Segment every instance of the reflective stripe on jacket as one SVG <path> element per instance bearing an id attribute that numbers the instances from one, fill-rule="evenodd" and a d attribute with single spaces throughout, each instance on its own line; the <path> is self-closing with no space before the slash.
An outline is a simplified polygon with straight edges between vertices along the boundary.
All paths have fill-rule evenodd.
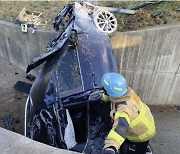
<path id="1" fill-rule="evenodd" d="M 104 148 L 111 146 L 113 146 L 117 148 L 115 149 L 119 149 L 122 143 L 124 142 L 125 138 L 133 142 L 144 142 L 152 138 L 156 132 L 154 120 L 150 110 L 148 106 L 142 102 L 135 92 L 131 89 L 129 87 L 127 94 L 122 97 L 118 98 L 115 98 L 109 97 L 110 100 L 112 105 L 111 116 L 112 117 L 114 118 L 114 122 L 113 127 L 109 133 L 107 138 L 105 142 L 105 146 Z M 123 120 L 127 121 L 122 123 L 121 121 L 125 121 Z"/>

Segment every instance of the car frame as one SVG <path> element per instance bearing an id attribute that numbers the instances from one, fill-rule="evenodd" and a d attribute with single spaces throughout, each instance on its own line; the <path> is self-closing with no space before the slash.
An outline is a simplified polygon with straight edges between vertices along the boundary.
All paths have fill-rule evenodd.
<path id="1" fill-rule="evenodd" d="M 58 14 L 55 19 L 54 24 L 55 29 L 59 32 L 59 36 L 52 41 L 48 47 L 48 52 L 34 59 L 27 69 L 27 73 L 44 62 L 44 65 L 40 71 L 32 87 L 26 103 L 25 112 L 25 136 L 37 141 L 56 147 L 69 150 L 87 153 L 100 153 L 103 147 L 105 139 L 112 126 L 111 119 L 109 115 L 110 109 L 110 103 L 99 100 L 93 99 L 92 94 L 99 94 L 103 91 L 101 83 L 101 79 L 104 74 L 110 72 L 118 72 L 116 63 L 108 36 L 97 28 L 94 23 L 92 13 L 91 15 L 87 9 L 84 9 L 83 4 L 75 2 L 71 4 L 67 4 Z M 72 147 L 69 147 L 66 139 L 67 129 L 70 125 L 75 137 L 76 146 Z"/>

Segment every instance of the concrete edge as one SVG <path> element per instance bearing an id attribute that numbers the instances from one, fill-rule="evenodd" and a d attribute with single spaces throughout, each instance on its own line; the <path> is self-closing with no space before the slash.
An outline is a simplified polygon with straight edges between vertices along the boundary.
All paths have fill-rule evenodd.
<path id="1" fill-rule="evenodd" d="M 1 153 L 6 154 L 6 153 L 11 154 L 25 154 L 23 153 L 30 154 L 34 154 L 34 153 L 38 154 L 42 154 L 46 153 L 51 154 L 65 154 L 63 153 L 70 154 L 77 154 L 77 152 L 74 152 L 61 149 L 56 148 L 30 139 L 26 137 L 21 135 L 7 130 L 0 127 L 0 147 Z"/>

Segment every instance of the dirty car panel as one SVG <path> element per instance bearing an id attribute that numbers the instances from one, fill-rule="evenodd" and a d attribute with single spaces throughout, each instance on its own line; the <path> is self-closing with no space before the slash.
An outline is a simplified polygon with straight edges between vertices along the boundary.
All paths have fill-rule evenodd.
<path id="1" fill-rule="evenodd" d="M 59 33 L 59 37 L 52 41 L 48 48 L 48 52 L 35 59 L 27 68 L 27 72 L 45 62 L 44 66 L 40 72 L 33 85 L 26 103 L 25 116 L 25 135 L 30 138 L 43 143 L 60 148 L 72 150 L 87 153 L 98 153 L 102 150 L 105 138 L 111 128 L 111 124 L 109 115 L 110 109 L 110 102 L 94 101 L 89 101 L 89 95 L 93 92 L 97 91 L 101 89 L 101 79 L 104 73 L 111 72 L 118 72 L 110 43 L 108 37 L 97 29 L 93 23 L 91 16 L 86 11 L 80 3 L 74 3 L 66 6 L 57 16 L 54 25 Z M 73 124 L 77 145 L 84 145 L 80 148 L 68 148 L 64 136 L 68 124 L 67 111 L 69 112 Z M 66 23 L 61 24 L 66 18 Z"/>

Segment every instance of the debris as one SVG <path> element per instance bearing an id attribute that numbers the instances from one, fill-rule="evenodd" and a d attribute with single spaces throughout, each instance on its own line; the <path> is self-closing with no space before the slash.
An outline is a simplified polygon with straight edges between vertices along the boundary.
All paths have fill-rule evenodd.
<path id="1" fill-rule="evenodd" d="M 27 28 L 29 27 L 33 27 L 33 34 L 34 32 L 34 27 L 36 27 L 35 29 L 38 27 L 36 26 L 40 26 L 45 27 L 47 23 L 48 22 L 44 21 L 43 20 L 41 16 L 42 16 L 42 13 L 40 12 L 36 12 L 28 10 L 25 8 L 24 7 L 16 19 L 18 23 L 20 23 L 21 24 L 22 32 L 26 33 L 27 32 Z"/>
<path id="2" fill-rule="evenodd" d="M 27 98 L 28 95 L 26 94 L 24 94 L 24 98 Z"/>
<path id="3" fill-rule="evenodd" d="M 176 108 L 180 113 L 180 106 L 177 106 Z"/>
<path id="4" fill-rule="evenodd" d="M 175 11 L 179 12 L 180 10 L 180 8 L 176 8 Z"/>
<path id="5" fill-rule="evenodd" d="M 18 96 L 18 100 L 22 99 L 20 98 L 22 97 Z"/>
<path id="6" fill-rule="evenodd" d="M 20 81 L 17 81 L 13 88 L 19 91 L 24 92 L 28 94 L 29 94 L 30 90 L 32 85 L 31 84 Z"/>
<path id="7" fill-rule="evenodd" d="M 19 123 L 20 122 L 18 118 L 17 120 L 16 118 L 15 123 Z"/>
<path id="8" fill-rule="evenodd" d="M 29 73 L 26 77 L 27 79 L 31 81 L 35 80 L 35 76 L 34 76 L 30 74 Z"/>
<path id="9" fill-rule="evenodd" d="M 22 32 L 26 33 L 27 31 L 27 24 L 21 24 L 21 28 Z"/>
<path id="10" fill-rule="evenodd" d="M 9 115 L 5 115 L 5 117 L 3 119 L 4 124 L 4 128 L 8 130 L 13 131 L 12 123 L 14 119 L 15 118 Z"/>
<path id="11" fill-rule="evenodd" d="M 34 25 L 32 29 L 32 33 L 35 33 L 35 30 L 39 27 L 36 25 Z"/>
<path id="12" fill-rule="evenodd" d="M 154 17 L 162 15 L 160 14 L 162 13 L 158 10 L 155 10 L 151 12 L 151 16 Z"/>
<path id="13" fill-rule="evenodd" d="M 18 22 L 23 23 L 27 23 L 28 25 L 32 25 L 37 24 L 38 20 L 38 18 L 43 14 L 39 12 L 33 12 L 29 10 L 28 10 L 25 8 L 24 7 L 16 19 Z"/>

